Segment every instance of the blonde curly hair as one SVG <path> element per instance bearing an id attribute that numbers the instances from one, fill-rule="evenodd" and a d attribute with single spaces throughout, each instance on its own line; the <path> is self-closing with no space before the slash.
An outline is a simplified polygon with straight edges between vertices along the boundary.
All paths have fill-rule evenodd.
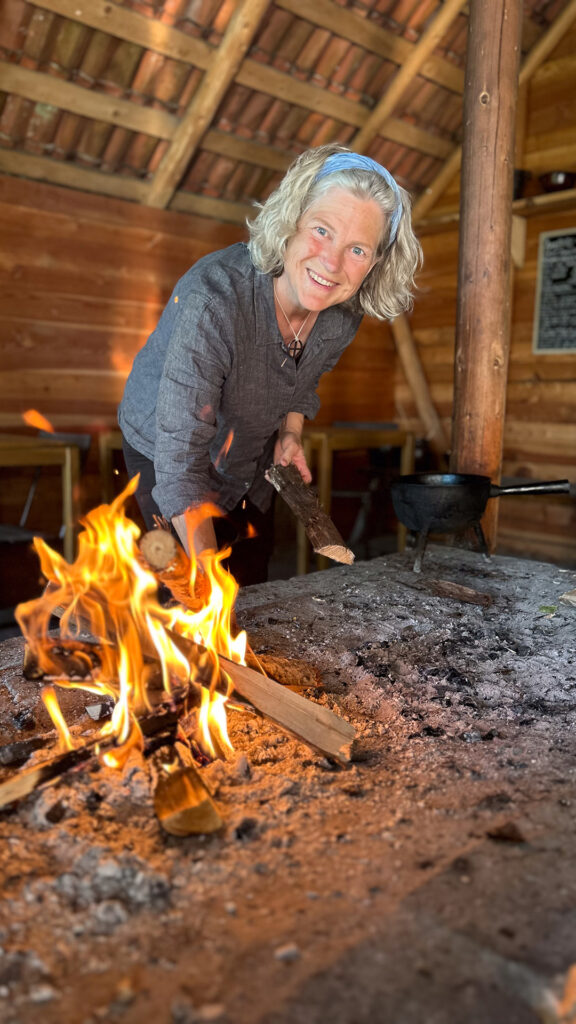
<path id="1" fill-rule="evenodd" d="M 415 274 L 422 262 L 422 251 L 411 226 L 411 202 L 409 194 L 395 183 L 394 189 L 377 170 L 352 167 L 328 173 L 317 179 L 329 156 L 353 152 L 345 147 L 335 144 L 328 144 L 305 152 L 294 161 L 277 188 L 260 207 L 255 219 L 247 222 L 250 236 L 248 246 L 253 263 L 262 272 L 278 276 L 283 272 L 286 245 L 296 232 L 303 214 L 321 197 L 334 187 L 346 189 L 357 198 L 376 201 L 384 214 L 387 227 L 377 251 L 376 262 L 356 294 L 344 304 L 356 312 L 360 311 L 379 319 L 391 319 L 412 307 Z M 400 203 L 401 210 L 395 238 L 390 239 L 390 223 Z"/>

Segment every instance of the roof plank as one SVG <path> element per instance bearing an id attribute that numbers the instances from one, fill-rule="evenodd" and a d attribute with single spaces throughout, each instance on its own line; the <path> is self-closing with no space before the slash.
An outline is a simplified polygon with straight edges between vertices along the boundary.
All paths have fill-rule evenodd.
<path id="1" fill-rule="evenodd" d="M 147 204 L 164 209 L 168 205 L 187 166 L 207 129 L 226 91 L 233 80 L 269 6 L 269 0 L 243 0 L 232 16 L 218 51 L 174 134 L 171 144 L 161 161 L 147 196 Z"/>
<path id="2" fill-rule="evenodd" d="M 313 24 L 326 29 L 400 66 L 409 60 L 414 49 L 414 44 L 352 11 L 346 10 L 331 0 L 291 0 L 274 0 L 277 6 Z M 431 55 L 420 70 L 424 76 L 455 92 L 463 92 L 464 84 L 464 75 L 461 70 L 442 58 Z"/>

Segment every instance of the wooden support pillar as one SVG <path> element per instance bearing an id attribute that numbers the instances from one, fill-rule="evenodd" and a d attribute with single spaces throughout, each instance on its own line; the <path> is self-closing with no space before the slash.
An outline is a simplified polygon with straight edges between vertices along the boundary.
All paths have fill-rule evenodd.
<path id="1" fill-rule="evenodd" d="M 459 268 L 454 401 L 451 467 L 452 471 L 484 474 L 496 481 L 500 479 L 510 334 L 510 308 L 511 238 L 515 126 L 522 9 L 522 0 L 471 0 L 464 105 L 464 135 L 462 155 Z M 495 547 L 498 502 L 490 502 L 483 523 L 489 547 Z"/>

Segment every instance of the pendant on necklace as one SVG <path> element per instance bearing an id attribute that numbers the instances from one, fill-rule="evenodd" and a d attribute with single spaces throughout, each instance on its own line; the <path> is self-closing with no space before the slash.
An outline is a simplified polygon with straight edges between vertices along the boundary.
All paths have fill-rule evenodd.
<path id="1" fill-rule="evenodd" d="M 293 341 L 288 344 L 287 349 L 289 354 L 292 358 L 296 358 L 300 356 L 303 351 L 304 345 L 301 339 L 297 336 L 295 336 Z"/>

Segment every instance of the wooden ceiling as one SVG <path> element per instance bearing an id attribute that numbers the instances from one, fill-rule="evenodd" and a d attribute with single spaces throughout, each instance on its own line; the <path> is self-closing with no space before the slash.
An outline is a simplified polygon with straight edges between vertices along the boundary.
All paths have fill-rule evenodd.
<path id="1" fill-rule="evenodd" d="M 134 0 L 4 0 L 0 6 L 0 172 L 242 224 L 256 201 L 264 201 L 294 157 L 308 147 L 336 140 L 383 162 L 415 197 L 417 218 L 426 216 L 459 168 L 468 11 L 467 0 Z M 576 133 L 565 130 L 573 114 L 539 132 L 537 146 L 525 128 L 526 96 L 533 75 L 553 53 L 567 84 L 566 102 L 572 105 L 576 80 L 576 0 L 525 0 L 517 165 L 537 173 L 558 169 L 576 169 Z"/>

